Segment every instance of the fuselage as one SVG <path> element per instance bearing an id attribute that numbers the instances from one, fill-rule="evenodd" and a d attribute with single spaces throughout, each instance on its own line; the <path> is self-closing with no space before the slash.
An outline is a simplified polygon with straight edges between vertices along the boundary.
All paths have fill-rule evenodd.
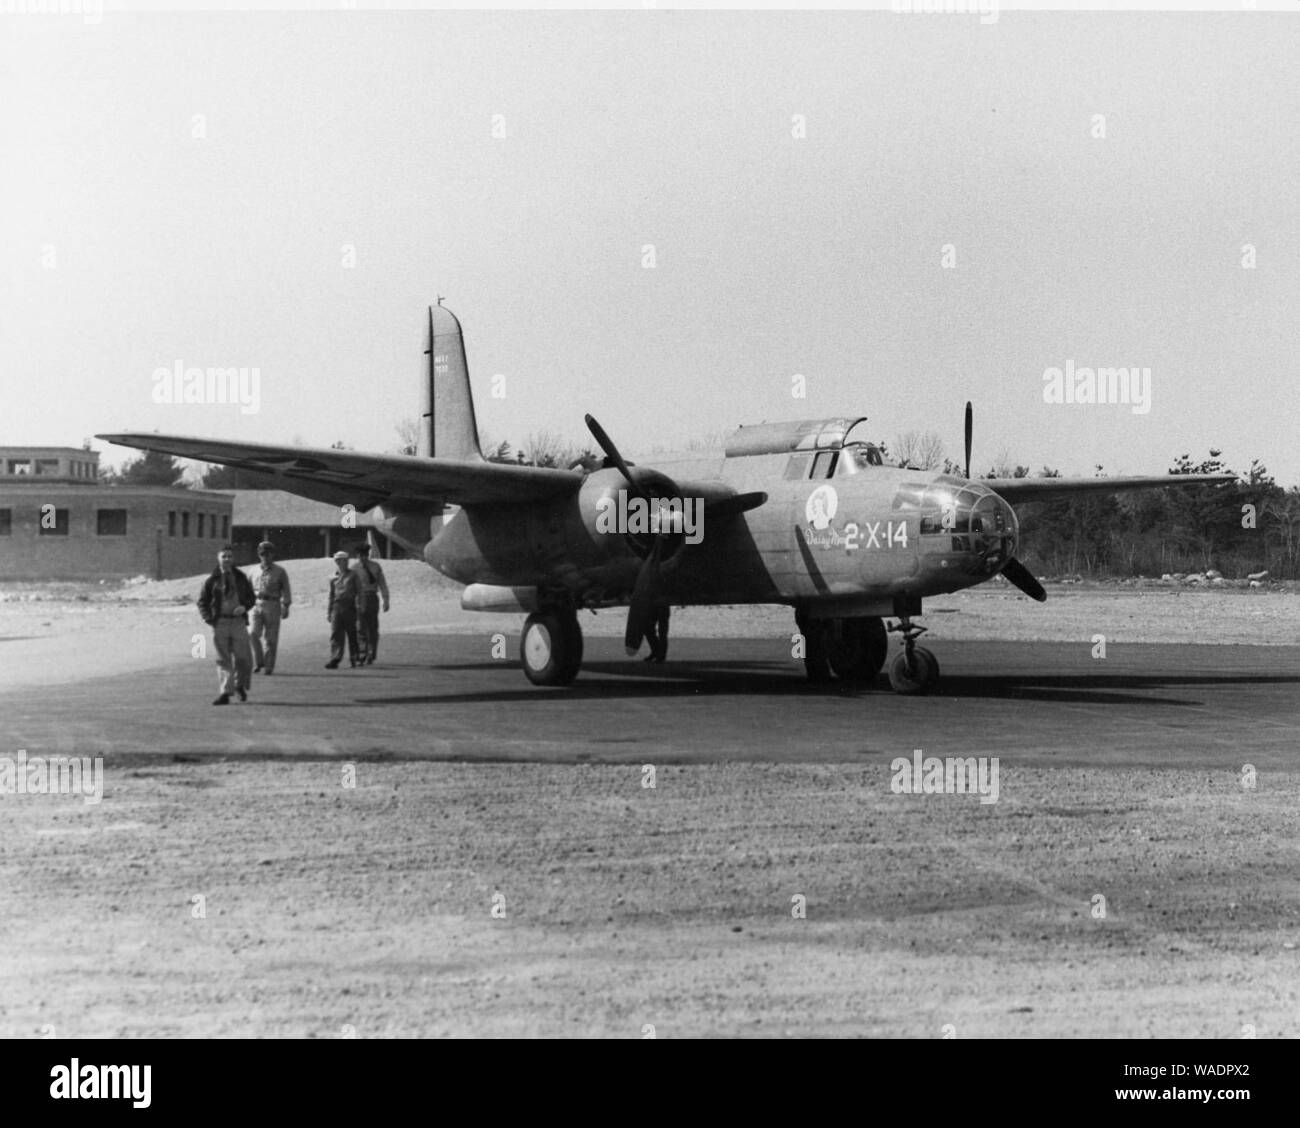
<path id="1" fill-rule="evenodd" d="M 742 514 L 701 520 L 697 543 L 675 542 L 663 566 L 659 600 L 676 605 L 731 603 L 882 603 L 959 590 L 994 576 L 1015 552 L 1019 528 L 1012 508 L 988 487 L 956 477 L 883 465 L 869 458 L 865 443 L 842 448 L 726 456 L 721 453 L 658 458 L 642 483 L 649 493 L 679 491 L 685 497 L 706 484 L 768 495 L 765 504 Z M 577 493 L 540 504 L 464 508 L 427 545 L 424 558 L 437 569 L 462 583 L 536 589 L 561 595 L 580 606 L 610 606 L 628 601 L 645 549 L 636 537 L 605 531 L 598 517 L 612 511 L 626 482 L 617 470 L 603 469 L 590 473 Z"/>

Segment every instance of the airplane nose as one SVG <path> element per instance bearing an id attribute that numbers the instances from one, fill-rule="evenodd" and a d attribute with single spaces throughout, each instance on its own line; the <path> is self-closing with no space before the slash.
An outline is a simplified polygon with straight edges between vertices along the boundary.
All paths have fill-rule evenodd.
<path id="1" fill-rule="evenodd" d="M 998 571 L 1015 555 L 1018 539 L 1018 521 L 1010 505 L 989 487 L 978 486 L 979 495 L 971 506 L 969 515 L 971 543 L 971 550 L 982 556 L 985 568 L 990 574 Z"/>
<path id="2" fill-rule="evenodd" d="M 922 520 L 920 528 L 930 545 L 929 552 L 950 557 L 949 565 L 967 573 L 984 576 L 995 574 L 1014 556 L 1018 542 L 1018 522 L 1012 507 L 992 489 L 974 482 L 959 485 L 932 487 L 925 491 L 923 506 L 930 511 Z M 959 555 L 964 559 L 960 563 L 950 558 Z"/>

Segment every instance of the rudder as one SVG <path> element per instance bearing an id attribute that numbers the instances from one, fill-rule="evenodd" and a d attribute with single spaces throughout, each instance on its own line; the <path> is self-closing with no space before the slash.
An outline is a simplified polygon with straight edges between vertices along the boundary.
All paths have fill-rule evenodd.
<path id="1" fill-rule="evenodd" d="M 419 455 L 470 461 L 482 460 L 461 326 L 456 317 L 442 305 L 429 307 L 429 366 L 425 400 L 424 425 L 420 430 Z"/>

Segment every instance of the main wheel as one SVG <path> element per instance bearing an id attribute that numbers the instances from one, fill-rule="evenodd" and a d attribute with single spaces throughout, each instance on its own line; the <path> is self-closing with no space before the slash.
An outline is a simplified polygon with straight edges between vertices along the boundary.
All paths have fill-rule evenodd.
<path id="1" fill-rule="evenodd" d="M 831 670 L 843 681 L 854 684 L 867 684 L 874 680 L 884 665 L 888 650 L 888 640 L 883 620 L 877 617 L 843 618 L 828 621 L 827 654 Z"/>
<path id="2" fill-rule="evenodd" d="M 895 692 L 905 695 L 925 694 L 937 683 L 938 673 L 937 663 L 931 653 L 923 648 L 917 647 L 913 649 L 912 662 L 912 670 L 908 669 L 908 660 L 905 652 L 897 655 L 890 667 L 889 676 L 891 685 Z"/>
<path id="3" fill-rule="evenodd" d="M 924 654 L 933 671 L 932 678 L 934 682 L 938 681 L 941 672 L 939 663 L 936 656 L 928 648 L 916 647 L 915 651 L 920 652 Z"/>
<path id="4" fill-rule="evenodd" d="M 581 664 L 583 644 L 581 632 L 575 613 L 560 611 L 543 611 L 530 615 L 526 620 L 521 638 L 521 662 L 526 676 L 534 685 L 549 686 L 561 686 L 570 684 L 576 676 Z"/>

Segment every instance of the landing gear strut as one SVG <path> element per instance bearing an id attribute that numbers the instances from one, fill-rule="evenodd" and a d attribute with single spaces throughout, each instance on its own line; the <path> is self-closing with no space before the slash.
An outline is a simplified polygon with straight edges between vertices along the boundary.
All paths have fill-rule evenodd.
<path id="1" fill-rule="evenodd" d="M 905 695 L 925 694 L 935 686 L 939 677 L 939 663 L 931 651 L 916 645 L 916 641 L 928 628 L 913 624 L 909 616 L 901 615 L 899 623 L 887 627 L 889 632 L 900 632 L 903 642 L 903 651 L 894 658 L 889 670 L 890 683 L 895 692 Z"/>

